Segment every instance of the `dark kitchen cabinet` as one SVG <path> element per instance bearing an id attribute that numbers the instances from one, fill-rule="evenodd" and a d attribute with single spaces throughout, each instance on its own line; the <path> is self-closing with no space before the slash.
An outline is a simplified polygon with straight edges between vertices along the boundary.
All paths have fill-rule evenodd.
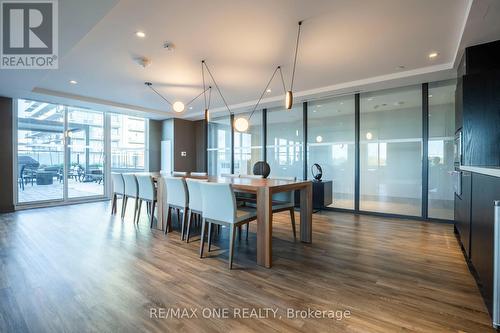
<path id="1" fill-rule="evenodd" d="M 463 124 L 462 128 L 463 138 L 463 151 L 464 165 L 490 167 L 500 167 L 500 73 L 496 72 L 490 72 L 485 74 L 475 74 L 467 75 L 462 78 L 463 93 Z M 459 112 L 456 116 L 460 117 Z"/>
<path id="2" fill-rule="evenodd" d="M 472 199 L 471 222 L 471 240 L 470 247 L 471 249 L 470 260 L 477 273 L 479 280 L 483 297 L 488 308 L 491 314 L 492 307 L 493 291 L 493 260 L 494 238 L 494 200 L 500 200 L 500 178 L 481 174 L 473 173 L 472 178 Z"/>
<path id="3" fill-rule="evenodd" d="M 461 173 L 462 191 L 461 195 L 455 194 L 455 227 L 458 233 L 463 247 L 466 254 L 467 258 L 470 258 L 470 248 L 471 226 L 471 197 L 472 175 L 470 172 L 464 171 Z"/>

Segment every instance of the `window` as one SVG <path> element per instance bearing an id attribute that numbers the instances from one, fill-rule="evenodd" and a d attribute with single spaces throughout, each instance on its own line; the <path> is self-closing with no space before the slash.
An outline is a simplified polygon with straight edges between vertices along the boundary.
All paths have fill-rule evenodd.
<path id="1" fill-rule="evenodd" d="M 208 147 L 207 151 L 208 155 L 208 173 L 211 175 L 215 175 L 219 176 L 223 173 L 231 173 L 231 134 L 232 128 L 229 115 L 212 119 L 208 124 Z"/>
<path id="2" fill-rule="evenodd" d="M 333 202 L 330 207 L 350 209 L 354 209 L 354 173 L 355 151 L 355 115 L 354 96 L 347 96 L 338 98 L 326 100 L 310 102 L 308 106 L 308 179 L 312 179 L 312 175 L 310 171 L 313 164 L 317 163 L 322 167 L 323 173 L 323 180 L 333 180 Z"/>
<path id="3" fill-rule="evenodd" d="M 253 174 L 253 165 L 262 159 L 262 111 L 255 111 L 252 117 L 249 121 L 249 126 L 248 130 L 242 133 L 235 131 L 234 136 L 235 143 L 234 144 L 234 172 L 240 174 Z M 234 117 L 245 117 L 247 120 L 250 116 L 250 113 L 239 114 Z"/>
<path id="4" fill-rule="evenodd" d="M 429 133 L 428 152 L 429 158 L 428 162 L 429 174 L 428 199 L 428 217 L 453 220 L 454 216 L 454 193 L 452 180 L 448 173 L 454 170 L 454 145 L 455 123 L 455 90 L 456 82 L 452 80 L 429 85 Z"/>
<path id="5" fill-rule="evenodd" d="M 268 110 L 267 115 L 267 161 L 271 168 L 271 172 L 270 177 L 297 177 L 297 179 L 303 179 L 303 152 L 304 148 L 303 139 L 303 111 L 302 104 L 298 103 L 290 111 L 283 108 L 276 108 Z"/>
<path id="6" fill-rule="evenodd" d="M 360 105 L 360 210 L 421 216 L 422 162 L 422 104 L 421 85 L 377 92 L 361 94 Z"/>
<path id="7" fill-rule="evenodd" d="M 144 171 L 145 167 L 146 119 L 118 114 L 111 114 L 111 165 L 112 171 Z"/>

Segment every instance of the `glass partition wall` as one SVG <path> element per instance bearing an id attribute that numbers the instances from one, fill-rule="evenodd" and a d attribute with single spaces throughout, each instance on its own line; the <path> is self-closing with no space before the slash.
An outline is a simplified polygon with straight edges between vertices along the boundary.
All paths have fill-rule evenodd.
<path id="1" fill-rule="evenodd" d="M 129 146 L 134 143 L 133 154 L 126 154 L 131 157 L 127 166 L 135 166 L 125 170 L 144 171 L 145 137 L 145 119 L 123 115 L 117 116 L 130 126 L 123 126 L 123 123 L 109 126 L 111 114 L 82 108 L 70 107 L 43 102 L 19 99 L 17 103 L 17 166 L 15 175 L 17 186 L 17 205 L 47 204 L 93 198 L 102 198 L 106 196 L 106 179 L 111 169 L 106 167 L 107 146 L 106 140 L 113 142 L 126 142 Z M 113 136 L 114 130 L 122 134 L 119 139 Z M 116 144 L 113 153 L 121 146 Z M 113 171 L 117 164 L 112 163 Z"/>
<path id="2" fill-rule="evenodd" d="M 413 86 L 370 93 L 361 94 L 360 101 L 360 210 L 387 213 L 417 216 L 421 216 L 422 175 L 422 86 Z"/>
<path id="3" fill-rule="evenodd" d="M 290 110 L 286 110 L 284 107 L 280 108 L 275 108 L 267 110 L 267 143 L 266 150 L 267 162 L 270 166 L 271 170 L 270 177 L 295 177 L 298 179 L 303 179 L 303 155 L 304 151 L 303 124 L 303 111 L 302 104 L 298 103 Z"/>
<path id="4" fill-rule="evenodd" d="M 452 179 L 449 175 L 449 172 L 454 171 L 454 146 L 455 124 L 455 93 L 456 81 L 447 81 L 443 82 L 433 83 L 429 85 L 429 116 L 428 167 L 429 176 L 428 195 L 428 217 L 453 220 L 454 216 L 454 193 Z"/>
<path id="5" fill-rule="evenodd" d="M 249 127 L 248 130 L 242 133 L 235 131 L 234 134 L 234 173 L 238 174 L 249 175 L 253 175 L 253 165 L 257 162 L 263 159 L 263 151 L 262 146 L 263 142 L 262 133 L 262 111 L 256 110 L 250 119 L 249 118 L 251 113 L 238 114 L 238 117 L 244 117 L 249 120 Z"/>
<path id="6" fill-rule="evenodd" d="M 333 180 L 332 193 L 333 202 L 330 207 L 349 209 L 354 209 L 354 189 L 355 183 L 354 179 L 355 153 L 355 114 L 354 95 L 325 100 L 308 102 L 307 123 L 308 127 L 307 144 L 308 179 L 313 179 L 310 168 L 316 163 L 321 166 L 323 173 L 323 180 Z"/>
<path id="7" fill-rule="evenodd" d="M 234 132 L 234 150 L 231 152 L 230 117 L 220 118 L 208 124 L 208 148 L 209 174 L 219 174 L 222 167 L 228 172 L 234 159 L 234 172 L 243 174 L 252 173 L 251 166 L 262 157 L 271 167 L 270 177 L 296 177 L 300 179 L 312 179 L 311 166 L 316 163 L 323 168 L 323 180 L 333 180 L 333 203 L 327 207 L 392 215 L 402 215 L 436 219 L 452 220 L 454 192 L 448 171 L 453 171 L 454 106 L 455 80 L 315 100 L 304 103 L 296 102 L 291 111 L 280 107 L 268 109 L 264 114 L 252 117 L 249 129 L 245 133 Z M 265 154 L 261 154 L 261 147 L 265 147 Z"/>

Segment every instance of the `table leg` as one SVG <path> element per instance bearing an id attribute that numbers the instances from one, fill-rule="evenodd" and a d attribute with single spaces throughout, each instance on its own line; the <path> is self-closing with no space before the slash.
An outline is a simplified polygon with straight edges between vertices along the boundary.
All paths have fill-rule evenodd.
<path id="1" fill-rule="evenodd" d="M 272 197 L 268 187 L 260 187 L 257 192 L 257 264 L 265 267 L 270 268 L 272 264 Z"/>
<path id="2" fill-rule="evenodd" d="M 302 242 L 308 243 L 312 242 L 312 195 L 312 185 L 310 182 L 300 189 L 300 237 Z"/>

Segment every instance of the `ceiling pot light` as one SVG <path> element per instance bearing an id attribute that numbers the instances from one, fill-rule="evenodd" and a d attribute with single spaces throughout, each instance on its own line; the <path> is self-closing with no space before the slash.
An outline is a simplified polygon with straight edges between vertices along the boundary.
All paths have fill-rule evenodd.
<path id="1" fill-rule="evenodd" d="M 244 132 L 248 129 L 249 125 L 247 118 L 240 117 L 234 120 L 234 128 L 239 132 Z"/>
<path id="2" fill-rule="evenodd" d="M 319 143 L 321 143 L 323 140 L 322 136 L 317 136 L 316 138 L 316 142 Z"/>
<path id="3" fill-rule="evenodd" d="M 293 95 L 292 91 L 288 91 L 286 92 L 285 101 L 285 106 L 287 110 L 290 110 L 292 108 L 293 102 Z"/>
<path id="4" fill-rule="evenodd" d="M 271 89 L 267 89 L 266 91 L 267 93 L 271 93 L 273 91 Z"/>
<path id="5" fill-rule="evenodd" d="M 69 83 L 75 85 L 78 83 L 76 80 L 70 80 Z"/>
<path id="6" fill-rule="evenodd" d="M 179 101 L 178 101 L 173 104 L 173 110 L 178 113 L 183 112 L 185 108 L 185 107 L 184 103 L 183 103 Z"/>
<path id="7" fill-rule="evenodd" d="M 440 54 L 437 52 L 432 52 L 427 56 L 431 59 L 435 58 Z"/>
<path id="8" fill-rule="evenodd" d="M 145 38 L 146 36 L 145 32 L 141 31 L 138 31 L 134 34 L 138 37 L 141 38 Z"/>
<path id="9" fill-rule="evenodd" d="M 373 137 L 372 133 L 371 132 L 367 132 L 366 134 L 366 138 L 367 140 L 371 140 Z"/>

